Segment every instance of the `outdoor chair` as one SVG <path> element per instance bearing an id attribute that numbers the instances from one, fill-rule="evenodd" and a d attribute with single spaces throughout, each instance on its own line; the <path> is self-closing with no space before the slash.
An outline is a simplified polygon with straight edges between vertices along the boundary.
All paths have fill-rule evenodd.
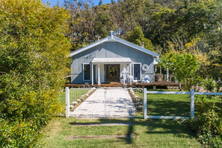
<path id="1" fill-rule="evenodd" d="M 146 75 L 143 80 L 142 83 L 150 83 L 150 79 L 149 75 Z"/>

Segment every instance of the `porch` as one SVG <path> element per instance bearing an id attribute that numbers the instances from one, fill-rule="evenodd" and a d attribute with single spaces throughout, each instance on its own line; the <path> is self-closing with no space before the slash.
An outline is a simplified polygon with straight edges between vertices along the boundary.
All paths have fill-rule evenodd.
<path id="1" fill-rule="evenodd" d="M 129 83 L 129 76 L 132 75 L 132 62 L 130 58 L 94 58 L 92 62 L 91 63 L 91 74 L 88 73 L 88 77 L 91 77 L 91 85 L 96 85 L 94 84 L 106 86 L 114 85 L 110 83 L 113 82 L 121 82 L 122 84 Z M 85 68 L 84 71 L 85 73 Z M 140 71 L 139 74 L 141 73 Z M 119 87 L 119 84 L 118 85 Z"/>

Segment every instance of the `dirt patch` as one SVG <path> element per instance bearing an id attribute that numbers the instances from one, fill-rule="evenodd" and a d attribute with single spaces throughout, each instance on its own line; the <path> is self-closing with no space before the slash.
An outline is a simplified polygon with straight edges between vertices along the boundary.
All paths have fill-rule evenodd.
<path id="1" fill-rule="evenodd" d="M 81 139 L 103 139 L 118 138 L 135 138 L 135 135 L 133 134 L 131 135 L 129 136 L 131 137 L 127 137 L 127 135 L 97 135 L 83 136 L 68 136 L 65 138 L 66 140 Z"/>

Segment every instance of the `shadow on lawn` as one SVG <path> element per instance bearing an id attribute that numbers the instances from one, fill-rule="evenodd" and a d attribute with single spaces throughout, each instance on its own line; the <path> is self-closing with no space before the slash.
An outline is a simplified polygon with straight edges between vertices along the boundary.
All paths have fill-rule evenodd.
<path id="1" fill-rule="evenodd" d="M 189 117 L 190 115 L 190 102 L 184 101 L 166 100 L 164 100 L 160 98 L 159 100 L 147 100 L 148 108 L 147 106 L 147 111 L 148 115 L 165 116 L 180 116 Z"/>
<path id="2" fill-rule="evenodd" d="M 123 139 L 128 144 L 132 144 L 133 142 L 133 140 L 132 135 L 139 136 L 140 136 L 140 133 L 138 133 L 134 130 L 139 126 L 142 126 L 147 127 L 147 130 L 142 133 L 144 133 L 148 135 L 155 134 L 167 134 L 172 134 L 177 137 L 190 138 L 194 137 L 194 133 L 193 133 L 183 124 L 179 124 L 178 120 L 172 120 L 150 119 L 146 120 L 137 118 L 130 118 L 128 119 L 99 119 L 99 124 L 104 123 L 128 123 L 128 126 L 126 134 L 126 138 L 117 138 L 119 139 Z M 86 124 L 84 125 L 91 124 L 98 124 L 98 122 L 80 123 L 79 121 L 78 123 L 72 122 L 71 125 Z"/>

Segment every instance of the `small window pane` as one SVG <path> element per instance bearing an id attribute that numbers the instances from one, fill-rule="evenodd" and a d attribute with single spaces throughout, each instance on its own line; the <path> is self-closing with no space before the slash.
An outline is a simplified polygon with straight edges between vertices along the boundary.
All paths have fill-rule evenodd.
<path id="1" fill-rule="evenodd" d="M 134 64 L 134 79 L 136 80 L 140 80 L 140 64 Z"/>
<path id="2" fill-rule="evenodd" d="M 89 64 L 85 64 L 84 67 L 84 80 L 90 80 L 90 65 Z"/>

